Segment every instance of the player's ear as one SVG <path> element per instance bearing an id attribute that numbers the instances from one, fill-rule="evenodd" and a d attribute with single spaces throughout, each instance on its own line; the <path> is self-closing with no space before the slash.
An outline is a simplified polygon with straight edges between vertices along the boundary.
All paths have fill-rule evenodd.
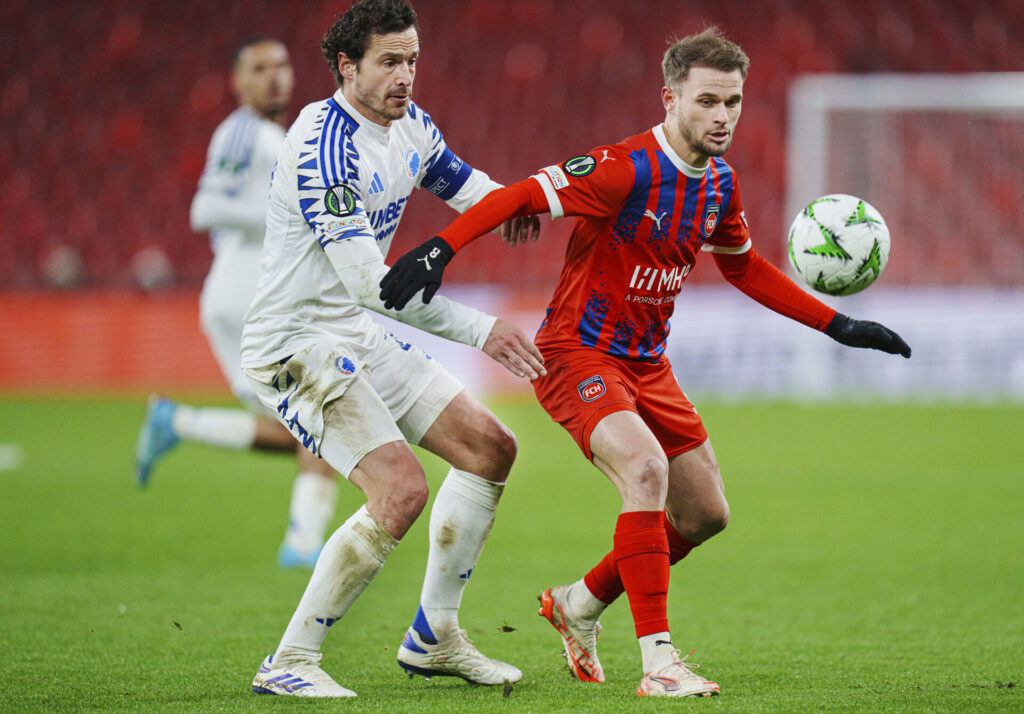
<path id="1" fill-rule="evenodd" d="M 661 96 L 665 110 L 670 111 L 674 105 L 675 101 L 675 93 L 670 87 L 666 86 L 661 89 Z"/>
<path id="2" fill-rule="evenodd" d="M 353 61 L 345 52 L 339 52 L 337 58 L 339 73 L 344 80 L 349 81 L 354 81 L 355 76 L 357 69 L 357 62 Z"/>

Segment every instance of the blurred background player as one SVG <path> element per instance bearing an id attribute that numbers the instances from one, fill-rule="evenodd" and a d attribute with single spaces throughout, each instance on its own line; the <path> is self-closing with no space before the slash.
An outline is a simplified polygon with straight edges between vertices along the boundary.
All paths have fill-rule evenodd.
<path id="1" fill-rule="evenodd" d="M 270 179 L 284 132 L 285 111 L 292 95 L 294 76 L 285 44 L 269 36 L 252 36 L 241 42 L 234 54 L 231 85 L 240 105 L 216 128 L 210 143 L 205 167 L 189 214 L 194 231 L 209 231 L 214 258 L 200 297 L 201 326 L 233 393 L 249 410 L 191 406 L 152 395 L 136 448 L 136 477 L 139 485 L 145 487 L 159 458 L 182 440 L 231 449 L 296 453 L 299 472 L 294 481 L 287 531 L 277 557 L 282 567 L 314 566 L 334 512 L 337 490 L 334 472 L 327 463 L 311 454 L 260 404 L 240 368 L 241 337 L 245 316 L 255 292 L 260 270 Z"/>
<path id="2" fill-rule="evenodd" d="M 454 155 L 430 118 L 411 98 L 420 51 L 416 13 L 402 0 L 363 0 L 353 5 L 326 33 L 320 45 L 338 88 L 332 97 L 306 106 L 288 131 L 272 180 L 262 272 L 243 333 L 242 365 L 260 399 L 310 451 L 320 455 L 366 495 L 368 501 L 328 538 L 304 593 L 275 651 L 262 662 L 251 684 L 254 693 L 314 697 L 355 697 L 319 667 L 325 636 L 372 581 L 428 501 L 425 473 L 409 445 L 415 443 L 451 464 L 431 506 L 428 559 L 418 610 L 398 649 L 398 663 L 411 675 L 447 675 L 490 686 L 521 679 L 518 668 L 482 655 L 459 627 L 458 612 L 462 594 L 482 551 L 517 450 L 515 436 L 452 375 L 418 348 L 395 338 L 370 316 L 374 310 L 445 338 L 478 348 L 517 376 L 533 379 L 544 373 L 539 351 L 517 326 L 445 298 L 399 313 L 386 310 L 377 296 L 386 256 L 412 190 L 421 187 L 461 211 L 501 186 Z M 535 236 L 540 222 L 510 220 L 503 233 L 519 228 Z"/>
<path id="3" fill-rule="evenodd" d="M 719 694 L 719 685 L 697 675 L 672 644 L 667 615 L 669 567 L 726 526 L 730 514 L 718 465 L 702 420 L 678 384 L 664 352 L 675 301 L 701 250 L 711 253 L 725 279 L 758 302 L 850 346 L 871 348 L 910 357 L 910 349 L 898 335 L 879 324 L 848 319 L 803 291 L 754 250 L 743 211 L 738 178 L 722 158 L 730 146 L 739 116 L 749 60 L 741 49 L 711 28 L 673 43 L 663 57 L 665 121 L 648 131 L 546 168 L 529 179 L 493 193 L 435 237 L 398 259 L 382 283 L 381 299 L 399 309 L 423 287 L 426 302 L 439 286 L 444 268 L 456 250 L 509 217 L 547 211 L 554 217 L 577 216 L 563 270 L 536 341 L 545 358 L 548 375 L 532 383 L 542 407 L 571 434 L 583 452 L 616 486 L 623 501 L 610 552 L 580 582 L 543 591 L 540 611 L 560 633 L 571 670 L 581 680 L 600 682 L 605 678 L 597 656 L 598 617 L 625 590 L 642 653 L 643 677 L 636 693 L 642 696 L 709 696 Z M 438 255 L 427 265 L 424 255 Z"/>

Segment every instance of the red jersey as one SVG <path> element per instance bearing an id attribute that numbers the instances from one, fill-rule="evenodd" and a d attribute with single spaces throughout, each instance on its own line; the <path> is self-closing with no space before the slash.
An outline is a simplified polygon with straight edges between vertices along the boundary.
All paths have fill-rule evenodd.
<path id="1" fill-rule="evenodd" d="M 750 250 L 750 239 L 734 171 L 722 158 L 712 158 L 704 170 L 685 164 L 671 148 L 660 125 L 648 131 L 540 171 L 533 178 L 539 183 L 553 218 L 572 215 L 577 217 L 567 250 L 565 263 L 543 324 L 535 341 L 541 349 L 590 347 L 618 357 L 657 362 L 663 354 L 675 300 L 700 250 L 739 253 Z"/>

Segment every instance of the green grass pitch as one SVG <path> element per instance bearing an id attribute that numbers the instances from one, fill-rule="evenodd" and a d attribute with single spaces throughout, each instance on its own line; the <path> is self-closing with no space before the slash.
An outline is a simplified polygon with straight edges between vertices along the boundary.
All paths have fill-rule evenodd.
<path id="1" fill-rule="evenodd" d="M 728 529 L 674 568 L 668 606 L 674 639 L 723 689 L 718 699 L 675 702 L 637 699 L 639 656 L 624 598 L 607 611 L 599 647 L 608 682 L 586 685 L 569 678 L 554 630 L 535 614 L 540 589 L 579 578 L 609 547 L 618 503 L 612 488 L 532 401 L 496 401 L 491 406 L 519 437 L 521 451 L 491 537 L 464 598 L 461 621 L 482 651 L 519 665 L 525 677 L 510 693 L 447 679 L 406 679 L 393 658 L 415 610 L 425 561 L 426 513 L 408 534 L 381 574 L 325 641 L 323 667 L 360 697 L 340 704 L 252 696 L 249 683 L 261 659 L 272 651 L 308 579 L 308 572 L 281 572 L 273 561 L 285 524 L 293 467 L 289 458 L 231 453 L 185 444 L 158 465 L 148 491 L 139 491 L 132 481 L 131 454 L 143 403 L 124 399 L 34 400 L 8 398 L 0 402 L 0 443 L 20 445 L 22 466 L 0 472 L 0 708 L 4 711 L 285 711 L 321 709 L 385 712 L 587 712 L 660 711 L 675 707 L 734 712 L 849 711 L 1021 711 L 1024 706 L 1024 413 L 1021 407 L 704 405 L 702 409 L 724 473 L 733 517 Z M 338 523 L 361 504 L 360 494 L 346 483 L 341 490 Z M 425 458 L 429 482 L 436 490 L 444 471 L 437 459 Z"/>

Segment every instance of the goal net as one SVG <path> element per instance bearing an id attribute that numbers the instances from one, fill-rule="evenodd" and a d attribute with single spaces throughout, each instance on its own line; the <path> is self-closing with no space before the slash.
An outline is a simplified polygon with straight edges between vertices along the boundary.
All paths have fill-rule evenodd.
<path id="1" fill-rule="evenodd" d="M 862 197 L 881 211 L 894 238 L 893 259 L 886 271 L 884 285 L 933 285 L 1024 286 L 1024 72 L 944 75 L 815 75 L 800 77 L 792 86 L 789 103 L 787 212 L 790 217 L 819 195 L 838 191 Z"/>
<path id="2" fill-rule="evenodd" d="M 889 264 L 877 283 L 861 294 L 843 298 L 816 296 L 845 314 L 885 323 L 900 333 L 915 350 L 911 360 L 842 347 L 808 330 L 798 329 L 759 306 L 745 303 L 726 292 L 693 297 L 699 318 L 688 322 L 690 345 L 704 345 L 696 354 L 692 346 L 669 353 L 678 373 L 717 395 L 862 399 L 947 399 L 977 401 L 1024 400 L 1024 72 L 950 75 L 805 75 L 794 80 L 788 97 L 786 219 L 778 234 L 786 238 L 790 221 L 809 202 L 829 192 L 857 195 L 875 206 L 886 219 L 893 239 Z"/>

